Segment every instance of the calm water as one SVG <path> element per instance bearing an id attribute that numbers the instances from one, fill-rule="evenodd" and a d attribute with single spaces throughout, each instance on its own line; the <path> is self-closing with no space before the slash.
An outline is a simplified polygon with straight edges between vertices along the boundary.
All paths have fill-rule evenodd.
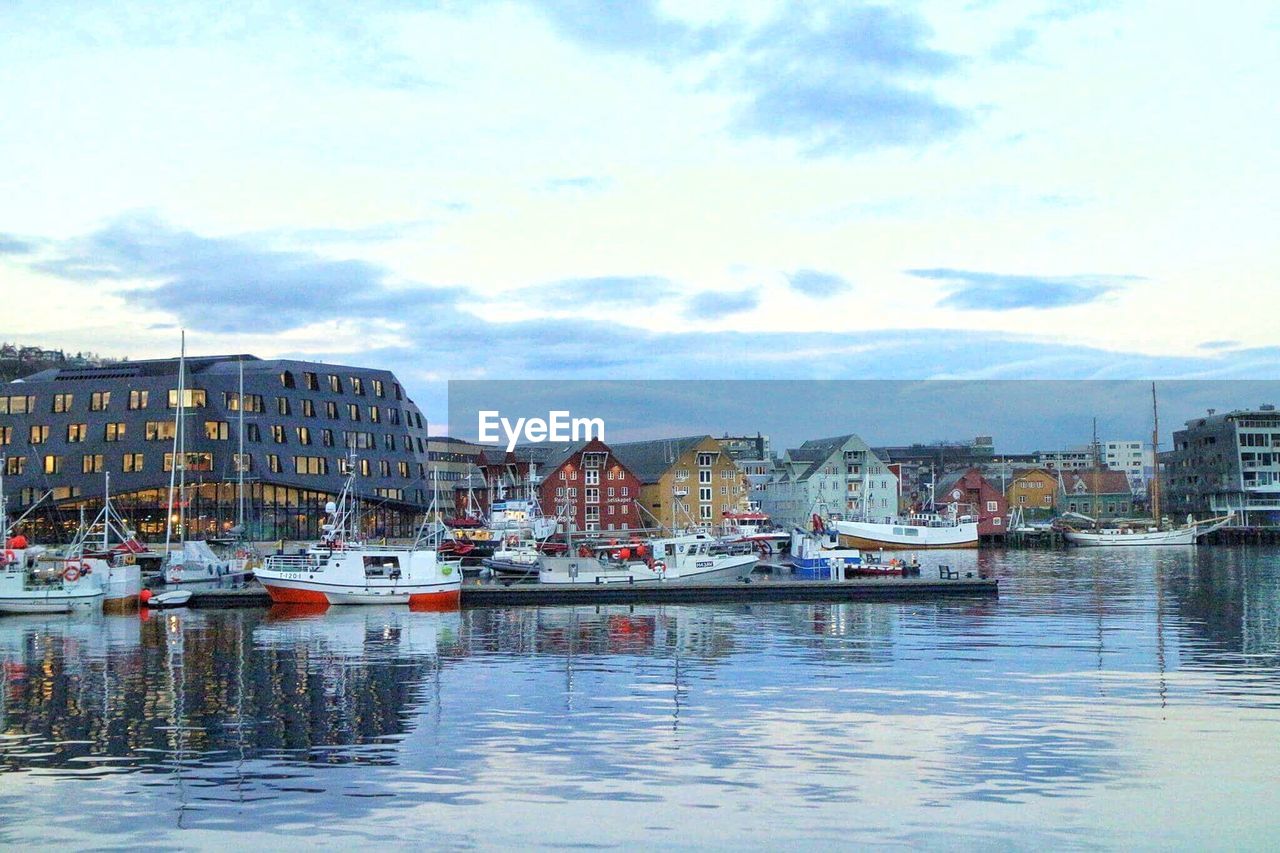
<path id="1" fill-rule="evenodd" d="M 0 844 L 88 847 L 399 846 L 846 847 L 854 843 L 946 847 L 1270 847 L 1280 826 L 1280 551 L 1207 548 L 1165 551 L 975 554 L 947 558 L 961 569 L 978 561 L 1003 580 L 1001 599 L 899 604 L 532 608 L 438 614 L 349 607 L 315 617 L 252 611 L 180 612 L 128 617 L 6 617 L 1 620 Z"/>

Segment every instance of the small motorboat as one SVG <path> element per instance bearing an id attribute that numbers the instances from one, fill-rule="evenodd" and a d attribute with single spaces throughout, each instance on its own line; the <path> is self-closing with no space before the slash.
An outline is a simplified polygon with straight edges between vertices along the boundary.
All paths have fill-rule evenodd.
<path id="1" fill-rule="evenodd" d="M 185 607 L 189 604 L 192 594 L 191 590 L 177 589 L 154 594 L 144 600 L 144 606 L 155 609 L 161 609 Z"/>

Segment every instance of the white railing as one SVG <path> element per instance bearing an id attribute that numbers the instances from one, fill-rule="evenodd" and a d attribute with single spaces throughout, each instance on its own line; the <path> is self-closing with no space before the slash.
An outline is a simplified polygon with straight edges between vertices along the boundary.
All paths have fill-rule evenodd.
<path id="1" fill-rule="evenodd" d="M 316 557 L 308 555 L 273 555 L 267 557 L 264 562 L 264 568 L 270 571 L 320 571 L 321 565 Z"/>

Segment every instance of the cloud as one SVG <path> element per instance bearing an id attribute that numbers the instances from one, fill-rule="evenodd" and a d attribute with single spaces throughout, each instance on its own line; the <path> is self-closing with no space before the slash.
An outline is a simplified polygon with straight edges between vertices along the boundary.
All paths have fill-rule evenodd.
<path id="1" fill-rule="evenodd" d="M 603 276 L 563 280 L 535 286 L 522 290 L 532 300 L 553 305 L 581 307 L 594 304 L 615 307 L 626 305 L 648 305 L 674 296 L 678 291 L 668 279 L 655 276 Z"/>
<path id="2" fill-rule="evenodd" d="M 569 190 L 575 190 L 596 191 L 608 188 L 612 182 L 606 178 L 587 176 L 574 176 L 547 180 L 543 184 L 544 189 L 555 192 Z"/>
<path id="3" fill-rule="evenodd" d="M 694 295 L 687 301 L 686 316 L 702 319 L 716 319 L 752 310 L 759 304 L 759 295 L 752 291 L 739 291 L 737 292 L 705 292 Z"/>
<path id="4" fill-rule="evenodd" d="M 842 153 L 889 145 L 924 144 L 953 134 L 970 124 L 968 112 L 931 94 L 925 84 L 959 68 L 960 57 L 928 46 L 932 32 L 918 14 L 886 6 L 783 6 L 781 15 L 755 28 L 733 21 L 698 27 L 664 13 L 654 0 L 602 4 L 581 0 L 533 4 L 562 35 L 595 50 L 633 53 L 661 63 L 683 58 L 705 61 L 710 69 L 705 85 L 737 96 L 739 104 L 729 129 L 740 135 L 795 139 L 812 155 Z"/>
<path id="5" fill-rule="evenodd" d="M 1121 287 L 1124 283 L 1140 279 L 1135 276 L 1089 275 L 1054 277 L 1003 274 L 942 268 L 906 270 L 908 274 L 919 278 L 947 282 L 949 293 L 937 304 L 964 310 L 979 310 L 1050 309 L 1092 303 Z"/>
<path id="6" fill-rule="evenodd" d="M 464 291 L 458 288 L 430 287 L 408 283 L 393 286 L 385 269 L 364 261 L 326 258 L 309 252 L 275 250 L 246 239 L 206 237 L 168 227 L 151 217 L 135 215 L 117 220 L 105 228 L 56 248 L 52 256 L 32 265 L 34 269 L 71 280 L 148 282 L 147 286 L 126 287 L 117 292 L 130 306 L 172 313 L 189 328 L 221 332 L 277 332 L 325 321 L 381 318 L 396 320 L 430 308 L 453 304 Z"/>
<path id="7" fill-rule="evenodd" d="M 22 255 L 31 253 L 36 249 L 35 244 L 18 238 L 11 235 L 0 233 L 0 256 L 5 255 Z"/>
<path id="8" fill-rule="evenodd" d="M 848 281 L 837 275 L 814 270 L 802 269 L 787 275 L 789 285 L 796 291 L 813 298 L 828 298 L 851 290 L 852 286 Z"/>

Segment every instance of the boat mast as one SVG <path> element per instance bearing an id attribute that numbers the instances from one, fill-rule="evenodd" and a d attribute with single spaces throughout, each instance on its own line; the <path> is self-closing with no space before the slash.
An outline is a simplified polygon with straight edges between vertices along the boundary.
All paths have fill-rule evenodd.
<path id="1" fill-rule="evenodd" d="M 186 463 L 185 436 L 185 329 L 182 334 L 179 368 L 179 380 L 178 405 L 176 417 L 176 439 L 178 443 L 179 451 L 178 456 L 174 459 L 175 466 L 181 465 L 178 470 L 179 486 L 178 494 L 179 500 L 179 542 L 185 543 L 186 534 L 185 517 L 185 471 Z"/>
<path id="2" fill-rule="evenodd" d="M 172 538 L 175 485 L 175 480 L 177 475 L 179 451 L 180 415 L 175 413 L 175 428 L 172 446 L 168 503 L 166 515 L 165 542 L 165 551 L 168 556 Z M 185 330 L 181 336 L 181 343 L 179 364 L 177 402 L 180 408 L 182 403 L 185 350 Z"/>
<path id="3" fill-rule="evenodd" d="M 1161 517 L 1161 495 L 1160 468 L 1158 458 L 1158 434 L 1159 430 L 1158 411 L 1156 396 L 1156 387 L 1153 380 L 1152 386 L 1153 424 L 1152 442 L 1153 464 L 1153 475 L 1151 487 L 1152 505 L 1152 513 L 1154 522 L 1159 525 Z"/>
<path id="4" fill-rule="evenodd" d="M 244 447 L 244 396 L 243 363 L 242 358 L 238 358 L 238 399 L 237 403 L 238 413 L 238 447 L 236 464 L 237 474 L 237 524 L 240 540 L 246 540 L 244 504 L 244 474 L 245 470 Z"/>
<path id="5" fill-rule="evenodd" d="M 109 542 L 108 535 L 111 522 L 110 501 L 110 476 L 109 471 L 104 474 L 104 499 L 102 516 L 103 520 L 102 549 L 107 552 L 109 546 Z"/>

